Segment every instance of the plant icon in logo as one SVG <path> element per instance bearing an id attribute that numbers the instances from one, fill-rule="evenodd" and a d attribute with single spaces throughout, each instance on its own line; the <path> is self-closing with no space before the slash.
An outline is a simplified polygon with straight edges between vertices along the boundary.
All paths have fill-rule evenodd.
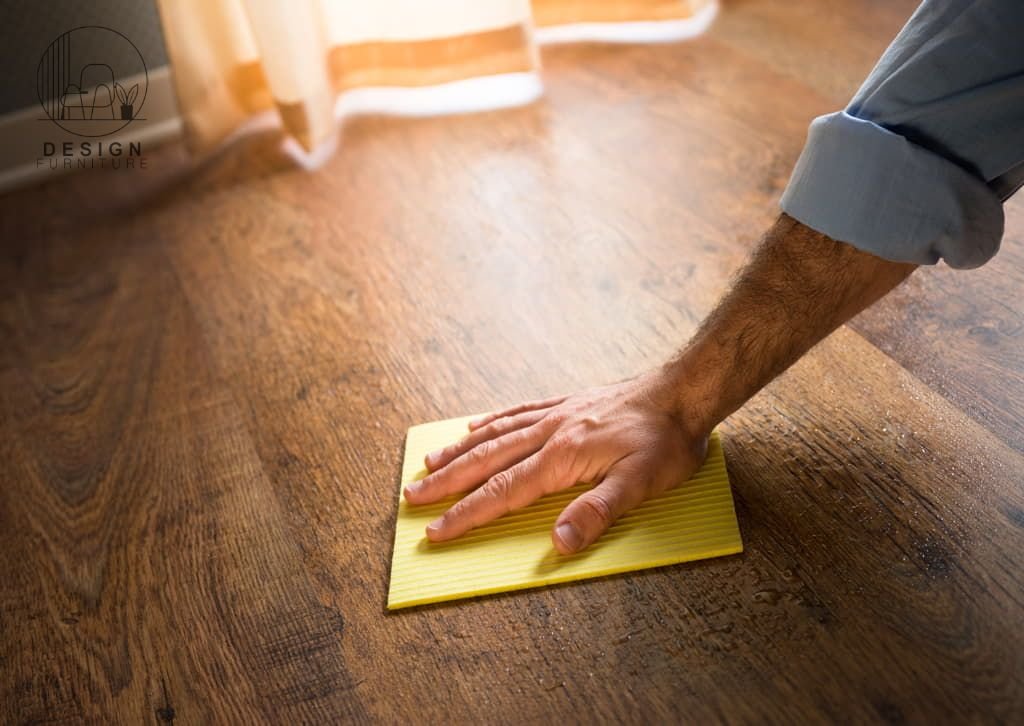
<path id="1" fill-rule="evenodd" d="M 139 88 L 139 84 L 135 83 L 129 91 L 125 91 L 123 86 L 115 82 L 115 93 L 121 105 L 121 119 L 129 121 L 133 119 L 133 104 L 138 94 Z"/>
<path id="2" fill-rule="evenodd" d="M 42 55 L 37 70 L 37 94 L 47 118 L 68 132 L 79 136 L 96 137 L 110 135 L 139 119 L 148 88 L 148 71 L 138 48 L 122 34 L 112 29 L 101 26 L 83 26 L 63 33 L 49 45 Z"/>

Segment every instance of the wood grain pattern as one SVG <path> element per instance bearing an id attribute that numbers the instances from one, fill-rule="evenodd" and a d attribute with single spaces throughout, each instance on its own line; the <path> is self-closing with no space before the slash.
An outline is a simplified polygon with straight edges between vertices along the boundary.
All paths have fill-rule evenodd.
<path id="1" fill-rule="evenodd" d="M 384 608 L 403 432 L 410 425 L 621 378 L 663 359 L 694 330 L 774 211 L 810 119 L 843 104 L 915 3 L 795 3 L 728 2 L 709 36 L 683 45 L 557 48 L 545 52 L 546 101 L 525 109 L 445 119 L 362 119 L 347 125 L 340 152 L 316 174 L 293 171 L 275 151 L 274 135 L 251 138 L 185 177 L 179 149 L 161 153 L 144 176 L 84 174 L 0 199 L 0 611 L 0 722 L 170 723 L 617 720 L 629 722 L 690 721 L 1011 722 L 1024 715 L 1024 488 L 1024 350 L 1020 299 L 1024 205 L 1009 203 L 1003 253 L 981 271 L 928 270 L 833 336 L 724 424 L 724 439 L 746 551 L 741 556 L 390 614 Z"/>

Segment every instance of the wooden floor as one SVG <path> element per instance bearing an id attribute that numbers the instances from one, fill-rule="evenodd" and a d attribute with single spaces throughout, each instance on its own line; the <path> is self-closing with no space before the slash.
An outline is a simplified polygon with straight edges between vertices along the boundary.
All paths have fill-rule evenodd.
<path id="1" fill-rule="evenodd" d="M 709 35 L 682 45 L 545 49 L 546 100 L 527 108 L 458 118 L 355 121 L 346 127 L 340 152 L 321 170 L 307 175 L 272 154 L 273 136 L 244 142 L 190 176 L 175 179 L 178 151 L 161 152 L 145 175 L 86 173 L 0 199 L 0 633 L 0 722 L 329 723 L 343 721 L 693 721 L 1003 722 L 1024 719 L 1024 202 L 1010 202 L 1003 252 L 979 271 L 926 270 L 823 344 L 722 426 L 746 553 L 729 558 L 390 614 L 384 610 L 403 435 L 407 426 L 623 378 L 665 358 L 690 335 L 771 218 L 811 117 L 841 107 L 914 6 L 908 1 L 786 3 L 750 0 L 727 3 Z"/>

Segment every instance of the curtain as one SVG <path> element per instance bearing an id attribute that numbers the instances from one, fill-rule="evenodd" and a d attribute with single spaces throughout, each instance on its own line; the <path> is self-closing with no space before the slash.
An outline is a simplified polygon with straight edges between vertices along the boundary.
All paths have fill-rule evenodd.
<path id="1" fill-rule="evenodd" d="M 626 41 L 679 39 L 699 33 L 712 21 L 716 0 L 377 0 L 370 2 L 348 0 L 158 0 L 187 140 L 195 150 L 209 149 L 254 123 L 279 124 L 298 149 L 307 153 L 332 146 L 341 117 L 360 112 L 411 114 L 461 112 L 519 104 L 534 100 L 542 91 L 538 43 L 580 40 Z"/>

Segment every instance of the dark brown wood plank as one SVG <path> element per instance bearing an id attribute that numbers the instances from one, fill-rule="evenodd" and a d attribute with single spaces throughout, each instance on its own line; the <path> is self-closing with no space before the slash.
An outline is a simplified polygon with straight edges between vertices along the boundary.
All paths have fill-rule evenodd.
<path id="1" fill-rule="evenodd" d="M 5 576 L 0 591 L 4 615 L 0 709 L 3 721 L 169 721 L 175 715 L 188 722 L 323 719 L 362 713 L 338 650 L 344 628 L 341 614 L 316 598 L 299 552 L 283 527 L 278 502 L 257 458 L 228 386 L 216 378 L 178 282 L 160 251 L 131 223 L 114 227 L 95 220 L 94 226 L 54 231 L 41 249 L 37 241 L 8 243 L 1 274 L 5 291 L 0 318 L 5 343 L 0 375 L 3 450 L 1 554 Z"/>
<path id="2" fill-rule="evenodd" d="M 1019 291 L 1024 290 L 1024 200 L 1014 198 L 1006 205 L 1007 229 L 999 255 L 980 269 L 964 272 L 941 267 L 913 277 L 908 285 L 859 318 L 853 325 L 858 331 L 934 389 L 943 394 L 1017 450 L 1024 453 L 1024 298 Z"/>

